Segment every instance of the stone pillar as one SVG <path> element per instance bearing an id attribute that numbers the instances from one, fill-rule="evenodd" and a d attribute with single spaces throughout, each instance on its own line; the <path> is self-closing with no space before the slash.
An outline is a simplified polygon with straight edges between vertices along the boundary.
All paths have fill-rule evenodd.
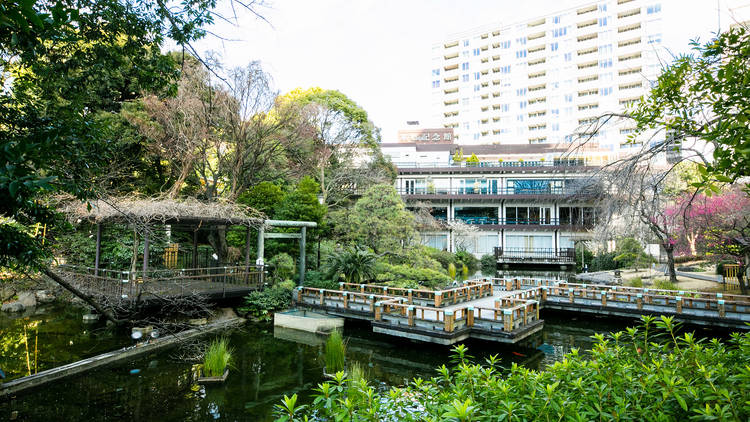
<path id="1" fill-rule="evenodd" d="M 447 310 L 445 311 L 444 312 L 444 327 L 446 332 L 453 332 L 454 330 L 454 326 L 455 316 L 453 312 L 454 311 Z"/>
<path id="2" fill-rule="evenodd" d="M 442 304 L 442 292 L 440 291 L 435 291 L 434 294 L 434 306 L 436 307 L 440 307 Z"/>
<path id="3" fill-rule="evenodd" d="M 507 332 L 512 332 L 513 330 L 513 311 L 510 309 L 505 309 L 504 311 L 503 309 L 503 314 L 504 330 Z"/>
<path id="4" fill-rule="evenodd" d="M 471 327 L 472 326 L 474 325 L 474 307 L 469 305 L 466 309 L 467 315 L 466 313 L 467 321 L 467 326 Z"/>

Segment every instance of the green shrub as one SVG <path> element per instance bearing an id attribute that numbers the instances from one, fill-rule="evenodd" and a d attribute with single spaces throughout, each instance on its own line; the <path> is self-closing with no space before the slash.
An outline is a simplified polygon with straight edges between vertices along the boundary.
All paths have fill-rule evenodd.
<path id="1" fill-rule="evenodd" d="M 657 289 L 666 290 L 679 290 L 679 287 L 674 283 L 673 283 L 666 279 L 655 279 L 653 283 L 653 288 Z"/>
<path id="2" fill-rule="evenodd" d="M 376 282 L 395 287 L 416 288 L 423 286 L 432 289 L 438 288 L 447 285 L 451 280 L 449 276 L 440 271 L 422 268 L 415 268 L 408 265 L 393 265 L 382 262 L 376 266 L 377 275 L 376 276 Z"/>
<path id="3" fill-rule="evenodd" d="M 454 365 L 438 367 L 435 376 L 429 379 L 415 379 L 403 388 L 395 387 L 382 394 L 374 391 L 370 386 L 337 378 L 320 386 L 311 400 L 312 404 L 295 415 L 300 420 L 313 415 L 315 420 L 464 421 L 588 421 L 609 420 L 626 421 L 750 420 L 750 333 L 734 334 L 730 341 L 698 341 L 691 332 L 680 336 L 671 317 L 643 317 L 643 325 L 620 332 L 595 336 L 596 342 L 588 354 L 574 349 L 563 359 L 540 371 L 528 369 L 520 365 L 502 366 L 496 357 L 491 356 L 482 364 L 473 363 L 463 345 L 454 347 Z M 285 417 L 284 407 L 279 405 L 278 417 Z"/>
<path id="4" fill-rule="evenodd" d="M 644 284 L 641 277 L 635 277 L 629 280 L 628 279 L 627 285 L 631 287 L 642 287 L 645 285 Z"/>
<path id="5" fill-rule="evenodd" d="M 467 264 L 463 264 L 462 267 L 461 273 L 462 277 L 462 280 L 467 280 L 469 276 L 469 268 L 465 265 Z"/>
<path id="6" fill-rule="evenodd" d="M 268 260 L 267 264 L 270 268 L 272 278 L 274 283 L 277 283 L 289 279 L 293 277 L 296 269 L 294 259 L 289 255 L 285 253 L 278 253 Z"/>
<path id="7" fill-rule="evenodd" d="M 242 313 L 266 321 L 271 319 L 273 312 L 285 309 L 291 305 L 292 297 L 292 290 L 279 286 L 275 286 L 261 291 L 254 291 L 244 298 L 245 303 L 244 306 L 238 309 Z"/>
<path id="8" fill-rule="evenodd" d="M 288 290 L 292 290 L 296 287 L 296 283 L 292 280 L 287 279 L 277 284 L 278 287 L 282 289 Z"/>
<path id="9" fill-rule="evenodd" d="M 456 278 L 457 272 L 456 267 L 454 263 L 450 263 L 448 269 L 448 274 L 450 278 L 450 280 L 455 280 Z"/>
<path id="10" fill-rule="evenodd" d="M 617 269 L 623 267 L 618 261 L 613 260 L 617 256 L 617 252 L 610 252 L 594 255 L 590 260 L 589 271 L 592 272 L 604 271 Z"/>
<path id="11" fill-rule="evenodd" d="M 483 275 L 488 276 L 494 276 L 497 271 L 497 262 L 494 256 L 489 254 L 486 254 L 481 257 L 480 262 L 481 271 Z"/>
<path id="12" fill-rule="evenodd" d="M 468 269 L 470 274 L 475 274 L 479 269 L 479 260 L 472 254 L 466 251 L 460 251 L 455 254 L 457 263 L 457 267 L 461 266 L 460 264 L 466 265 Z"/>
<path id="13" fill-rule="evenodd" d="M 212 377 L 223 376 L 225 369 L 231 364 L 233 350 L 229 347 L 227 338 L 220 338 L 218 339 L 214 339 L 207 347 L 204 352 L 203 366 L 204 376 Z"/>
<path id="14" fill-rule="evenodd" d="M 331 332 L 325 344 L 325 352 L 324 352 L 326 368 L 326 372 L 333 373 L 344 370 L 345 361 L 346 347 L 341 334 L 337 329 Z"/>
<path id="15" fill-rule="evenodd" d="M 305 277 L 304 286 L 309 287 L 321 289 L 327 289 L 338 290 L 339 286 L 338 282 L 336 282 L 325 277 L 323 273 L 319 271 L 306 271 Z"/>
<path id="16" fill-rule="evenodd" d="M 439 250 L 431 247 L 424 247 L 423 251 L 432 259 L 440 263 L 444 270 L 448 271 L 450 263 L 455 265 L 456 261 L 455 255 L 450 252 L 446 251 Z"/>

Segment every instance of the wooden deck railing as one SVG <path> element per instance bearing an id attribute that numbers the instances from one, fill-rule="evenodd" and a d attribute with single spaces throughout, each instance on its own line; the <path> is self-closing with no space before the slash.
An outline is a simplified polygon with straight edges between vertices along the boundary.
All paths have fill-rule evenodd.
<path id="1" fill-rule="evenodd" d="M 435 307 L 443 307 L 481 298 L 491 296 L 493 291 L 492 282 L 479 279 L 477 280 L 468 280 L 462 285 L 448 289 L 442 290 L 411 289 L 391 287 L 371 284 L 339 283 L 340 291 L 350 291 L 355 292 L 377 294 L 394 297 L 402 297 L 407 299 L 409 304 L 427 305 L 431 305 Z"/>
<path id="2" fill-rule="evenodd" d="M 131 300 L 141 295 L 175 296 L 179 295 L 224 292 L 227 288 L 242 287 L 250 289 L 260 289 L 262 285 L 262 273 L 253 268 L 249 270 L 242 266 L 180 269 L 151 270 L 144 274 L 142 271 L 129 272 L 125 271 L 99 270 L 97 276 L 92 268 L 71 266 L 57 266 L 58 273 L 80 290 L 88 294 L 126 300 Z"/>

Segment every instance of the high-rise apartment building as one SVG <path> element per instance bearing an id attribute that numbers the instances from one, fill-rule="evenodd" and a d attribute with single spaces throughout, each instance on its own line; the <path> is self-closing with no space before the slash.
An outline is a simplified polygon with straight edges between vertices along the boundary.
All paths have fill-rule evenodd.
<path id="1" fill-rule="evenodd" d="M 662 40 L 662 4 L 657 0 L 602 0 L 508 25 L 478 29 L 451 37 L 433 47 L 432 85 L 433 119 L 454 130 L 457 144 L 558 144 L 572 141 L 575 133 L 603 112 L 620 110 L 646 93 L 662 66 L 658 57 Z M 625 140 L 632 129 L 627 122 L 616 122 L 606 126 L 596 135 L 599 148 L 615 152 L 634 147 Z"/>

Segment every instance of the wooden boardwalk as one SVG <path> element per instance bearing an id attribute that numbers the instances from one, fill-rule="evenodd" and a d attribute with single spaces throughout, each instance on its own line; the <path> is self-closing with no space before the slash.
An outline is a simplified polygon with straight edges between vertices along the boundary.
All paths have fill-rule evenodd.
<path id="1" fill-rule="evenodd" d="M 687 323 L 719 327 L 747 329 L 750 322 L 750 296 L 683 291 L 674 291 L 616 286 L 569 283 L 556 280 L 524 278 L 483 278 L 469 281 L 461 287 L 439 291 L 403 289 L 375 285 L 341 283 L 338 290 L 298 287 L 295 297 L 298 306 L 317 310 L 341 317 L 370 321 L 375 332 L 427 342 L 449 345 L 470 338 L 506 343 L 518 343 L 542 329 L 543 321 L 538 317 L 541 308 L 596 315 L 637 318 L 643 315 L 666 315 Z"/>
<path id="2" fill-rule="evenodd" d="M 140 271 L 132 272 L 106 270 L 71 266 L 59 266 L 57 272 L 75 287 L 85 293 L 111 301 L 124 303 L 139 301 L 144 302 L 185 298 L 198 295 L 210 300 L 241 297 L 251 292 L 262 288 L 262 276 L 254 267 L 250 270 L 245 267 L 224 267 L 154 270 L 144 273 Z"/>

